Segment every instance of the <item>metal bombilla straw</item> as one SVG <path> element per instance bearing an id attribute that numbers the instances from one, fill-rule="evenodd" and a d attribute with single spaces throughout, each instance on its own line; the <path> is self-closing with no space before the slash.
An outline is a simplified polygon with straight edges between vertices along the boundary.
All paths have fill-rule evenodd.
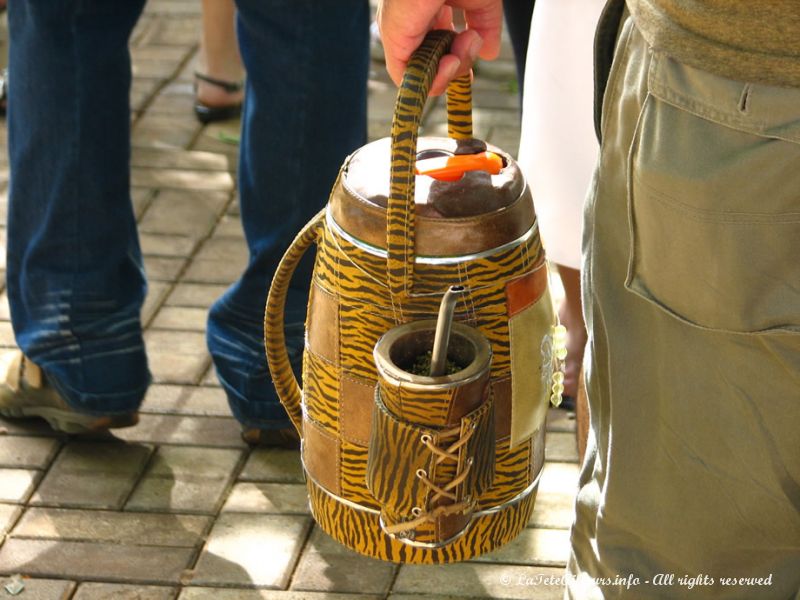
<path id="1" fill-rule="evenodd" d="M 451 286 L 445 293 L 440 304 L 435 331 L 433 347 L 431 359 L 430 376 L 435 377 L 441 376 L 445 374 L 448 348 L 451 329 L 455 307 L 460 296 L 465 290 L 464 286 Z"/>

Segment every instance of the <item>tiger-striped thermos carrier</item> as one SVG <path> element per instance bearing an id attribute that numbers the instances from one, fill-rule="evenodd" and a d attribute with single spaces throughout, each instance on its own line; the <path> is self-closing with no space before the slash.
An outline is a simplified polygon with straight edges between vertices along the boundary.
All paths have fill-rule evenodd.
<path id="1" fill-rule="evenodd" d="M 436 66 L 454 38 L 452 32 L 432 31 L 410 61 L 395 104 L 391 136 L 363 146 L 346 159 L 326 207 L 298 235 L 276 271 L 267 302 L 265 329 L 268 362 L 279 396 L 302 439 L 302 459 L 314 518 L 335 540 L 365 555 L 402 563 L 441 563 L 465 560 L 506 544 L 523 530 L 530 518 L 544 461 L 544 422 L 550 400 L 558 401 L 562 390 L 563 329 L 557 326 L 549 292 L 547 271 L 530 192 L 512 156 L 473 137 L 470 78 L 452 81 L 447 92 L 448 138 L 416 137 L 423 108 Z M 405 326 L 419 339 L 433 338 L 414 323 L 435 319 L 444 293 L 459 285 L 451 346 L 456 372 L 434 377 L 408 373 Z M 303 253 L 314 244 L 317 250 L 308 308 L 301 389 L 290 368 L 283 329 L 284 309 L 290 278 Z"/>

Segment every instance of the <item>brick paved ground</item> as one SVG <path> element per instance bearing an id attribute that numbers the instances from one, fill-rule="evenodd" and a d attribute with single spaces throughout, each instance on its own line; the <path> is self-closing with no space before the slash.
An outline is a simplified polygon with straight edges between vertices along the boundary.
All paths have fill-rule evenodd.
<path id="1" fill-rule="evenodd" d="M 235 204 L 236 147 L 225 139 L 237 135 L 237 123 L 201 127 L 191 114 L 193 64 L 199 24 L 198 0 L 152 0 L 132 39 L 134 65 L 132 189 L 151 288 L 143 311 L 148 351 L 155 382 L 146 398 L 140 425 L 104 438 L 83 439 L 54 435 L 43 422 L 0 420 L 0 598 L 11 597 L 3 588 L 14 574 L 24 574 L 24 600 L 124 598 L 198 600 L 207 598 L 288 600 L 311 599 L 560 598 L 559 586 L 536 584 L 537 575 L 560 575 L 568 550 L 568 532 L 578 471 L 573 422 L 564 412 L 552 411 L 549 422 L 548 457 L 532 522 L 515 543 L 470 563 L 444 567 L 397 566 L 361 557 L 335 543 L 311 523 L 297 453 L 246 448 L 212 370 L 203 337 L 206 309 L 245 264 L 246 252 Z M 484 66 L 474 86 L 476 133 L 514 153 L 518 144 L 518 113 L 511 58 L 507 45 L 499 63 Z M 370 85 L 370 137 L 386 136 L 395 92 L 379 64 L 374 64 Z M 4 294 L 0 303 L 0 347 L 14 346 Z M 0 154 L 1 232 L 4 246 L 7 163 L 5 151 Z M 428 132 L 442 127 L 442 108 L 432 108 L 426 120 Z"/>

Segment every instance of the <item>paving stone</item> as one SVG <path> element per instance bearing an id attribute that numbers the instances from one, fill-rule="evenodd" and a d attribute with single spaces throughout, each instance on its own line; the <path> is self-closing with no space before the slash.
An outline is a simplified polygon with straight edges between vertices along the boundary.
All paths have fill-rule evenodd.
<path id="1" fill-rule="evenodd" d="M 148 471 L 137 487 L 126 506 L 127 510 L 158 510 L 176 512 L 214 513 L 223 501 L 223 495 L 234 475 L 234 470 L 240 457 L 240 451 L 200 448 L 161 447 L 158 452 Z"/>
<path id="2" fill-rule="evenodd" d="M 199 260 L 223 260 L 228 261 L 234 265 L 233 268 L 245 267 L 249 256 L 248 249 L 243 239 L 226 237 L 217 237 L 216 235 L 204 243 L 195 257 Z"/>
<path id="3" fill-rule="evenodd" d="M 220 237 L 225 238 L 229 237 L 244 240 L 244 233 L 242 228 L 241 219 L 237 216 L 225 214 L 215 228 L 214 236 L 218 238 Z"/>
<path id="4" fill-rule="evenodd" d="M 149 281 L 147 295 L 141 313 L 141 319 L 144 326 L 147 326 L 158 310 L 169 292 L 171 286 L 168 282 Z"/>
<path id="5" fill-rule="evenodd" d="M 187 548 L 167 548 L 151 546 L 146 547 L 103 543 L 75 542 L 44 540 L 16 539 L 11 538 L 0 549 L 0 572 L 9 573 L 22 572 L 35 576 L 83 579 L 98 579 L 128 583 L 178 583 L 182 572 L 188 567 L 195 551 Z"/>
<path id="6" fill-rule="evenodd" d="M 27 576 L 23 578 L 24 590 L 17 596 L 12 596 L 5 590 L 5 586 L 11 581 L 10 577 L 6 577 L 0 578 L 0 597 L 7 598 L 18 598 L 21 600 L 67 600 L 71 595 L 75 588 L 76 584 L 70 581 L 39 579 L 34 579 Z"/>
<path id="7" fill-rule="evenodd" d="M 147 208 L 155 195 L 155 191 L 150 189 L 142 188 L 131 190 L 131 198 L 135 214 L 137 221 L 141 218 Z"/>
<path id="8" fill-rule="evenodd" d="M 188 587 L 183 589 L 178 600 L 383 600 L 383 596 L 377 595 L 330 593 L 324 592 L 302 592 L 248 589 L 235 589 Z M 415 600 L 421 600 L 418 596 Z"/>
<path id="9" fill-rule="evenodd" d="M 570 544 L 569 531 L 562 529 L 546 529 L 530 528 L 522 531 L 520 535 L 511 542 L 499 549 L 474 559 L 474 562 L 480 562 L 543 566 L 565 566 L 570 552 Z"/>
<path id="10" fill-rule="evenodd" d="M 538 489 L 540 493 L 551 493 L 556 492 L 576 494 L 578 488 L 579 466 L 576 464 L 552 462 L 546 462 L 544 468 Z"/>
<path id="11" fill-rule="evenodd" d="M 136 47 L 147 43 L 147 38 L 157 18 L 153 15 L 149 14 L 150 3 L 146 3 L 144 12 L 137 22 L 132 32 L 129 42 L 129 47 Z"/>
<path id="12" fill-rule="evenodd" d="M 184 235 L 197 238 L 207 235 L 214 225 L 230 199 L 228 192 L 173 190 L 163 190 L 155 197 L 140 223 L 140 231 L 148 233 L 171 234 Z"/>
<path id="13" fill-rule="evenodd" d="M 163 307 L 156 316 L 151 325 L 153 329 L 181 330 L 188 331 L 205 331 L 206 324 L 208 313 L 207 309 L 203 308 L 175 307 Z"/>
<path id="14" fill-rule="evenodd" d="M 148 234 L 141 234 L 140 239 L 141 246 L 144 254 L 150 256 L 175 257 L 187 257 L 191 255 L 194 249 L 196 242 L 195 238 L 187 236 Z"/>
<path id="15" fill-rule="evenodd" d="M 236 119 L 223 122 L 213 123 L 206 126 L 198 137 L 192 148 L 194 150 L 207 151 L 234 156 L 238 154 L 238 150 L 241 125 L 240 120 Z"/>
<path id="16" fill-rule="evenodd" d="M 177 122 L 174 117 L 145 115 L 137 121 L 132 132 L 131 140 L 132 146 L 159 147 L 187 148 L 195 138 L 200 127 L 197 122 Z M 159 183 L 170 180 L 169 178 L 163 179 L 151 173 L 142 173 L 140 169 L 131 169 L 131 183 L 136 187 L 160 187 Z M 177 187 L 190 187 L 186 185 Z"/>
<path id="17" fill-rule="evenodd" d="M 154 511 L 176 511 L 200 514 L 212 514 L 216 512 L 222 501 L 222 496 L 227 488 L 227 480 L 188 476 L 174 478 L 160 477 L 148 477 L 140 483 L 127 505 L 129 510 Z"/>
<path id="18" fill-rule="evenodd" d="M 145 546 L 194 547 L 199 545 L 210 521 L 208 517 L 200 516 L 169 514 L 156 514 L 107 511 L 41 508 L 29 508 L 11 533 L 13 538 L 22 538 L 103 542 Z"/>
<path id="19" fill-rule="evenodd" d="M 212 364 L 203 377 L 200 385 L 207 386 L 218 387 L 221 385 L 217 376 L 215 369 Z"/>
<path id="20" fill-rule="evenodd" d="M 42 472 L 34 470 L 22 469 L 12 469 L 0 468 L 0 502 L 8 502 L 21 503 L 25 502 L 32 492 Z"/>
<path id="21" fill-rule="evenodd" d="M 195 384 L 207 370 L 211 360 L 210 355 L 206 354 L 188 355 L 179 355 L 153 351 L 148 351 L 150 369 L 154 383 L 180 385 Z"/>
<path id="22" fill-rule="evenodd" d="M 147 57 L 143 57 L 140 52 L 132 54 L 132 73 L 134 77 L 140 77 L 162 79 L 168 79 L 175 73 L 178 67 L 179 59 L 160 59 Z"/>
<path id="23" fill-rule="evenodd" d="M 226 260 L 212 260 L 194 259 L 184 274 L 183 281 L 191 282 L 221 284 L 229 285 L 236 281 L 241 273 L 242 269 L 236 267 Z"/>
<path id="24" fill-rule="evenodd" d="M 429 595 L 427 594 L 423 596 L 415 594 L 399 594 L 393 593 L 388 596 L 388 600 L 424 600 L 448 600 L 460 600 L 464 596 L 450 595 Z M 481 598 L 489 598 L 488 596 Z"/>
<path id="25" fill-rule="evenodd" d="M 10 310 L 8 300 L 7 292 L 3 292 L 0 296 L 0 320 L 5 321 L 10 320 Z"/>
<path id="26" fill-rule="evenodd" d="M 228 513 L 220 516 L 210 534 L 208 543 L 195 568 L 195 575 L 191 583 L 198 585 L 236 585 L 244 587 L 259 587 L 286 588 L 311 522 L 309 517 L 278 515 L 244 515 Z"/>
<path id="27" fill-rule="evenodd" d="M 241 458 L 241 450 L 209 448 L 160 447 L 156 453 L 148 468 L 148 475 L 159 476 L 184 475 L 200 475 L 208 477 L 229 477 Z M 198 471 L 198 465 L 202 465 L 202 469 Z"/>
<path id="28" fill-rule="evenodd" d="M 361 555 L 339 544 L 316 526 L 309 540 L 305 547 L 293 576 L 291 586 L 292 590 L 334 591 L 338 592 L 387 594 L 397 571 L 396 565 Z"/>
<path id="29" fill-rule="evenodd" d="M 207 309 L 218 299 L 220 298 L 226 289 L 226 286 L 222 285 L 187 283 L 182 282 L 175 286 L 166 303 L 170 306 L 174 306 L 197 307 Z"/>
<path id="30" fill-rule="evenodd" d="M 58 441 L 54 439 L 35 437 L 9 436 L 0 436 L 0 467 L 45 469 L 57 451 L 60 445 Z"/>
<path id="31" fill-rule="evenodd" d="M 577 463 L 578 459 L 577 442 L 575 433 L 559 432 L 548 432 L 546 435 L 546 459 L 553 462 L 566 462 Z"/>
<path id="32" fill-rule="evenodd" d="M 183 403 L 188 397 L 190 386 L 171 385 L 154 384 L 149 386 L 142 404 L 140 408 L 141 412 L 159 413 L 164 412 L 160 407 L 169 407 Z"/>
<path id="33" fill-rule="evenodd" d="M 205 334 L 197 332 L 163 331 L 148 331 L 145 335 L 145 341 L 149 351 L 164 353 L 184 355 L 191 355 L 204 354 L 207 352 L 205 342 Z"/>
<path id="34" fill-rule="evenodd" d="M 2 321 L 0 324 L 0 346 L 5 347 L 12 348 L 16 347 L 16 343 L 14 333 L 10 322 L 6 321 Z"/>
<path id="35" fill-rule="evenodd" d="M 9 532 L 19 516 L 23 509 L 19 506 L 11 504 L 4 504 L 0 503 L 0 544 L 2 544 L 5 534 Z"/>
<path id="36" fill-rule="evenodd" d="M 547 415 L 546 428 L 546 432 L 571 432 L 574 434 L 576 430 L 576 425 L 574 412 L 572 412 L 555 408 L 550 408 Z"/>
<path id="37" fill-rule="evenodd" d="M 274 514 L 310 514 L 307 489 L 305 484 L 262 483 L 249 482 L 235 484 L 222 508 L 223 512 L 259 513 Z"/>
<path id="38" fill-rule="evenodd" d="M 131 172 L 131 182 L 134 187 L 171 188 L 185 190 L 196 190 L 229 191 L 233 189 L 234 183 L 232 175 L 226 171 L 210 171 L 204 170 L 133 168 Z"/>
<path id="39" fill-rule="evenodd" d="M 304 477 L 299 451 L 271 448 L 253 449 L 239 477 L 240 481 L 258 481 L 288 483 L 304 483 Z"/>
<path id="40" fill-rule="evenodd" d="M 148 391 L 141 408 L 143 412 L 159 414 L 209 416 L 232 416 L 225 393 L 220 388 L 167 385 L 152 385 Z"/>
<path id="41" fill-rule="evenodd" d="M 56 459 L 31 500 L 31 505 L 41 505 L 71 507 L 120 508 L 133 487 L 151 454 L 152 448 L 144 445 L 98 442 L 70 442 L 62 451 Z"/>
<path id="42" fill-rule="evenodd" d="M 188 2 L 185 0 L 152 0 L 146 4 L 146 10 L 148 14 L 167 16 L 171 17 L 187 15 L 192 15 L 196 16 L 201 13 L 200 8 L 196 3 Z"/>
<path id="43" fill-rule="evenodd" d="M 142 39 L 142 43 L 153 44 L 159 44 L 181 46 L 192 46 L 197 43 L 197 40 L 200 29 L 200 20 L 199 15 L 195 12 L 193 17 L 190 13 L 185 18 L 179 19 L 166 19 L 162 17 L 158 17 L 151 22 L 146 34 Z"/>
<path id="44" fill-rule="evenodd" d="M 563 569 L 556 568 L 503 565 L 493 565 L 474 563 L 457 563 L 444 567 L 437 565 L 404 565 L 400 567 L 398 575 L 392 591 L 410 594 L 422 594 L 426 599 L 435 594 L 451 595 L 461 598 L 495 598 L 529 600 L 554 600 L 563 598 Z"/>
<path id="45" fill-rule="evenodd" d="M 200 332 L 157 330 L 151 330 L 146 332 L 144 337 L 148 352 L 151 356 L 162 355 L 177 357 L 186 356 L 198 358 L 201 366 L 209 355 L 206 346 L 204 333 Z"/>
<path id="46" fill-rule="evenodd" d="M 570 493 L 548 492 L 538 492 L 533 513 L 529 522 L 529 526 L 566 529 L 571 527 L 575 515 L 574 506 L 575 495 Z"/>
<path id="47" fill-rule="evenodd" d="M 172 587 L 156 586 L 144 586 L 102 583 L 81 583 L 72 600 L 173 600 L 177 593 L 177 589 Z"/>
<path id="48" fill-rule="evenodd" d="M 149 281 L 159 281 L 172 282 L 176 281 L 180 273 L 186 264 L 186 258 L 181 258 L 163 257 L 145 256 L 144 259 L 145 270 Z"/>
<path id="49" fill-rule="evenodd" d="M 176 62 L 183 61 L 192 50 L 183 47 L 167 45 L 139 45 L 131 49 L 132 60 L 159 60 Z M 153 4 L 160 4 L 156 0 Z"/>
<path id="50" fill-rule="evenodd" d="M 138 426 L 119 430 L 114 433 L 118 438 L 131 442 L 141 442 L 163 444 L 190 445 L 199 445 L 210 447 L 242 448 L 247 446 L 241 439 L 241 427 L 234 418 L 212 417 L 190 417 L 166 415 L 156 415 L 142 414 Z"/>
<path id="51" fill-rule="evenodd" d="M 135 167 L 163 168 L 234 172 L 237 165 L 231 164 L 228 157 L 217 153 L 167 148 L 136 148 L 132 150 L 131 165 Z M 188 86 L 188 96 L 192 98 L 191 86 Z"/>
<path id="52" fill-rule="evenodd" d="M 7 186 L 7 180 L 0 180 L 3 184 L 2 189 L 0 189 L 0 225 L 6 226 L 7 222 L 8 193 Z M 1 148 L 8 148 L 4 142 L 0 147 Z M 6 158 L 6 153 L 2 155 Z"/>
<path id="53" fill-rule="evenodd" d="M 193 114 L 194 97 L 193 86 L 187 83 L 176 81 L 161 89 L 148 108 L 148 113 L 153 115 L 164 116 L 173 116 L 182 117 L 188 114 Z M 149 166 L 165 167 L 169 167 L 169 164 L 158 164 Z M 179 165 L 179 168 L 186 168 L 186 165 Z"/>
<path id="54" fill-rule="evenodd" d="M 156 78 L 151 78 L 135 77 L 133 80 L 130 95 L 130 102 L 132 110 L 136 112 L 140 112 L 155 92 L 162 81 Z"/>

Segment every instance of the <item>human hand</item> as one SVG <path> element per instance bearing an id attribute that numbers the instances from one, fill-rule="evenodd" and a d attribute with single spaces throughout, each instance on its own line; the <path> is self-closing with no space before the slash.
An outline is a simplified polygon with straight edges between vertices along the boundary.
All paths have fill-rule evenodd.
<path id="1" fill-rule="evenodd" d="M 387 70 L 395 84 L 400 85 L 409 59 L 422 42 L 427 32 L 433 29 L 453 29 L 452 14 L 453 7 L 464 9 L 467 29 L 455 37 L 449 54 L 443 56 L 430 90 L 430 96 L 440 95 L 445 91 L 449 81 L 470 72 L 475 59 L 479 57 L 489 60 L 496 58 L 499 53 L 503 14 L 502 9 L 502 0 L 381 0 L 378 7 L 377 20 L 386 57 Z"/>

